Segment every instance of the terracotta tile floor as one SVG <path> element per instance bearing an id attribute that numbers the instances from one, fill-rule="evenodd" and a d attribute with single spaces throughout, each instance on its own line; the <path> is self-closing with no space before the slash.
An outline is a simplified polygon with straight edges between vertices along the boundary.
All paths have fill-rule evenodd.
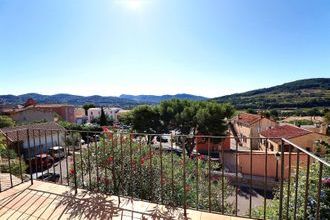
<path id="1" fill-rule="evenodd" d="M 70 187 L 43 182 L 35 181 L 33 185 L 27 182 L 0 193 L 0 219 L 103 219 L 168 219 L 183 219 L 183 209 L 168 209 L 160 205 L 124 198 L 120 198 L 120 203 L 118 207 L 118 197 L 114 196 L 109 196 L 99 193 L 94 193 L 83 190 L 79 190 L 76 196 Z M 188 210 L 188 219 L 197 220 L 226 220 L 243 219 L 241 218 L 231 217 L 201 212 L 192 210 Z"/>

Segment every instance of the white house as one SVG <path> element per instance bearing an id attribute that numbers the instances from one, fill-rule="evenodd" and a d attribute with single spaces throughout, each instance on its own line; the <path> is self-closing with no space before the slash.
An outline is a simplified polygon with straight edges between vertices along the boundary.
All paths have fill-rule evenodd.
<path id="1" fill-rule="evenodd" d="M 25 158 L 30 158 L 37 154 L 48 153 L 49 148 L 56 146 L 64 146 L 65 129 L 57 123 L 53 122 L 47 123 L 40 123 L 14 127 L 8 128 L 1 128 L 0 132 L 5 138 L 5 142 L 10 148 L 14 150 Z"/>
<path id="2" fill-rule="evenodd" d="M 117 116 L 120 110 L 122 110 L 121 108 L 113 107 L 111 108 L 103 108 L 105 114 L 111 118 L 115 121 L 118 121 L 118 117 Z M 93 119 L 98 118 L 101 116 L 101 108 L 89 108 L 87 112 L 88 122 L 91 122 Z"/>

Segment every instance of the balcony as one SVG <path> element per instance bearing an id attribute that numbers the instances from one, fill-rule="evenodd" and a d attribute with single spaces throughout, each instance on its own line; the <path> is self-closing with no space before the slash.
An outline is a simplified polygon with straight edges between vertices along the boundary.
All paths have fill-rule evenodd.
<path id="1" fill-rule="evenodd" d="M 0 218 L 18 219 L 16 218 L 65 219 L 77 218 L 86 219 L 236 219 L 244 218 L 257 219 L 270 219 L 273 213 L 280 219 L 310 218 L 323 219 L 326 211 L 329 188 L 325 182 L 329 169 L 329 163 L 304 149 L 284 139 L 278 138 L 273 140 L 257 138 L 253 140 L 265 146 L 258 151 L 250 149 L 240 149 L 233 137 L 140 134 L 132 133 L 117 133 L 93 131 L 88 132 L 38 129 L 32 130 L 27 129 L 3 134 L 7 147 L 1 158 L 1 169 Z M 279 153 L 270 150 L 269 143 L 278 143 L 281 149 Z M 11 156 L 13 150 L 18 157 Z M 227 147 L 228 143 L 235 144 Z"/>

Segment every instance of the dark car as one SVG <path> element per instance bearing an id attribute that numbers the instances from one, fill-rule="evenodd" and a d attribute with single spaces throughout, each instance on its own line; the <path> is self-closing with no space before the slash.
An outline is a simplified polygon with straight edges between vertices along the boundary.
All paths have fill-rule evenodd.
<path id="1" fill-rule="evenodd" d="M 59 181 L 60 177 L 60 175 L 56 173 L 47 173 L 43 174 L 44 175 L 38 177 L 37 179 L 56 183 Z"/>
<path id="2" fill-rule="evenodd" d="M 29 166 L 30 165 L 33 172 L 46 170 L 52 167 L 54 163 L 54 158 L 49 155 L 44 153 L 45 154 L 41 154 L 35 155 L 35 157 L 31 159 L 31 164 L 30 163 L 30 161 L 28 161 Z"/>
<path id="3" fill-rule="evenodd" d="M 157 136 L 156 138 L 157 142 L 168 143 L 169 141 L 167 137 L 165 136 L 159 137 L 161 136 Z"/>

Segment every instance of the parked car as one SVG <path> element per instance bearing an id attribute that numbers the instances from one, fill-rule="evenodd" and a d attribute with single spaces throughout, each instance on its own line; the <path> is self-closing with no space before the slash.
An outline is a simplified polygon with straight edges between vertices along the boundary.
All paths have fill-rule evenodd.
<path id="1" fill-rule="evenodd" d="M 55 160 L 59 160 L 65 157 L 65 155 L 64 148 L 60 146 L 55 146 L 49 149 L 49 155 L 51 155 Z"/>
<path id="2" fill-rule="evenodd" d="M 165 136 L 160 136 L 162 137 L 158 136 L 156 138 L 157 142 L 168 143 L 169 141 L 169 137 Z"/>
<path id="3" fill-rule="evenodd" d="M 51 182 L 55 182 L 55 183 L 59 181 L 60 177 L 60 175 L 56 173 L 44 173 L 44 174 L 38 177 L 37 179 Z"/>
<path id="4" fill-rule="evenodd" d="M 46 170 L 52 167 L 54 163 L 54 158 L 49 155 L 44 153 L 45 154 L 41 154 L 35 155 L 35 157 L 31 159 L 31 170 L 34 172 L 45 170 Z M 30 161 L 28 161 L 28 164 L 30 164 Z M 28 170 L 29 172 L 29 167 Z"/>

